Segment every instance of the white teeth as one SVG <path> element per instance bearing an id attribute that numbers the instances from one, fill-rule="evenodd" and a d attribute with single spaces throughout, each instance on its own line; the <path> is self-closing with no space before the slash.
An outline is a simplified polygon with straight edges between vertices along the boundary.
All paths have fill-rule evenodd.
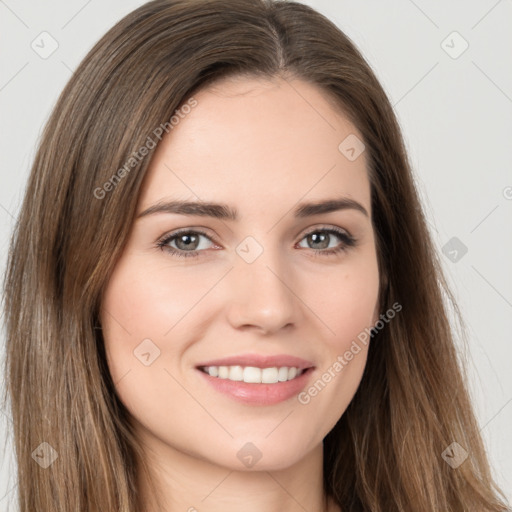
<path id="1" fill-rule="evenodd" d="M 208 374 L 213 377 L 235 381 L 242 381 L 246 383 L 260 383 L 271 384 L 291 380 L 301 375 L 303 370 L 293 367 L 273 367 L 265 368 L 234 366 L 210 366 L 203 369 Z"/>
<path id="2" fill-rule="evenodd" d="M 282 382 L 282 381 L 286 381 L 288 378 L 288 368 L 286 367 L 280 367 L 278 373 L 278 380 Z"/>
<path id="3" fill-rule="evenodd" d="M 252 367 L 245 367 L 243 370 L 243 381 L 247 383 L 261 383 L 262 381 L 262 371 L 260 368 Z"/>
<path id="4" fill-rule="evenodd" d="M 265 368 L 261 370 L 261 382 L 264 383 L 277 383 L 278 381 L 278 369 L 275 367 L 271 368 Z"/>
<path id="5" fill-rule="evenodd" d="M 236 381 L 242 381 L 243 379 L 243 368 L 240 366 L 230 366 L 229 369 L 229 380 Z"/>

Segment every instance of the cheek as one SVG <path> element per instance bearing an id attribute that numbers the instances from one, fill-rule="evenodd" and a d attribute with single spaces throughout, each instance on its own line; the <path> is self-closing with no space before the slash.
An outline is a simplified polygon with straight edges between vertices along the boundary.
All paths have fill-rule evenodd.
<path id="1" fill-rule="evenodd" d="M 140 344 L 156 354 L 161 351 L 160 365 L 164 360 L 170 364 L 180 360 L 196 330 L 201 331 L 200 324 L 222 310 L 222 302 L 211 303 L 211 298 L 205 297 L 223 275 L 225 269 L 198 266 L 193 269 L 186 269 L 182 266 L 160 261 L 156 263 L 136 254 L 127 253 L 118 263 L 108 285 L 102 300 L 102 325 L 108 361 L 114 379 L 122 377 L 125 372 L 134 365 L 134 358 Z M 353 340 L 368 337 L 366 333 L 374 322 L 378 292 L 378 270 L 376 260 L 369 251 L 356 258 L 348 258 L 346 263 L 338 266 L 302 269 L 303 279 L 299 274 L 294 277 L 293 291 L 301 300 L 295 307 L 309 309 L 308 318 L 299 328 L 310 329 L 315 322 L 322 332 L 321 337 L 323 344 L 317 349 L 324 354 L 323 360 L 333 362 L 350 348 Z M 228 308 L 230 299 L 226 295 L 224 305 Z"/>
<path id="2" fill-rule="evenodd" d="M 109 368 L 120 399 L 139 423 L 167 444 L 215 460 L 221 457 L 226 465 L 237 463 L 236 454 L 245 439 L 251 439 L 265 453 L 270 464 L 287 464 L 321 441 L 342 415 L 356 391 L 365 366 L 367 347 L 361 344 L 357 354 L 352 343 L 365 328 L 371 326 L 378 294 L 378 274 L 376 262 L 370 255 L 346 260 L 345 264 L 329 267 L 308 263 L 291 277 L 289 283 L 297 297 L 293 303 L 296 313 L 297 328 L 303 338 L 316 340 L 311 352 L 320 364 L 303 395 L 284 407 L 291 407 L 294 412 L 291 421 L 283 421 L 289 412 L 276 408 L 276 413 L 256 414 L 216 398 L 209 402 L 207 395 L 203 396 L 194 376 L 187 367 L 190 349 L 224 328 L 225 312 L 233 303 L 236 282 L 224 281 L 221 287 L 214 289 L 229 267 L 201 265 L 185 270 L 184 266 L 160 261 L 156 263 L 129 254 L 119 261 L 104 294 L 101 319 Z M 221 419 L 235 437 L 227 438 L 212 417 Z M 152 360 L 158 349 L 161 353 L 148 367 L 137 357 L 147 353 Z M 340 361 L 348 351 L 354 354 L 351 360 Z M 207 411 L 195 399 L 197 395 Z M 205 442 L 196 443 L 199 436 Z M 143 351 L 137 350 L 144 342 Z"/>
<path id="3" fill-rule="evenodd" d="M 326 328 L 324 339 L 326 345 L 331 351 L 344 352 L 357 337 L 364 338 L 364 334 L 372 327 L 378 318 L 379 273 L 376 258 L 371 255 L 346 264 L 344 268 L 317 275 L 315 281 L 318 286 L 303 288 L 303 295 Z"/>
<path id="4" fill-rule="evenodd" d="M 114 383 L 122 378 L 127 372 L 131 372 L 130 379 L 147 365 L 153 369 L 161 366 L 164 358 L 175 356 L 180 350 L 179 344 L 174 343 L 163 346 L 162 340 L 170 338 L 167 335 L 198 299 L 198 291 L 187 285 L 186 279 L 177 272 L 172 272 L 173 280 L 163 278 L 170 273 L 170 269 L 153 266 L 128 253 L 118 263 L 102 298 L 101 322 L 108 364 Z M 139 377 L 147 379 L 148 373 L 144 372 Z"/>
<path id="5" fill-rule="evenodd" d="M 315 288 L 315 292 L 309 294 L 313 310 L 318 313 L 321 321 L 327 328 L 323 337 L 323 351 L 322 366 L 317 370 L 311 386 L 299 397 L 299 402 L 308 408 L 314 409 L 316 414 L 325 419 L 332 428 L 349 404 L 358 387 L 365 367 L 370 339 L 370 330 L 378 318 L 379 275 L 376 257 L 362 258 L 342 272 L 332 272 L 327 279 L 317 279 L 317 283 L 321 282 L 326 284 L 322 290 Z"/>
<path id="6" fill-rule="evenodd" d="M 149 264 L 141 258 L 132 257 L 119 262 L 112 276 L 103 299 L 103 306 L 106 313 L 110 313 L 125 331 L 138 335 L 146 335 L 153 334 L 162 337 L 193 305 L 200 297 L 201 289 L 191 285 L 192 273 L 187 273 L 160 265 Z"/>
<path id="7" fill-rule="evenodd" d="M 194 311 L 204 295 L 218 280 L 217 274 L 210 272 L 186 271 L 167 263 L 147 261 L 149 259 L 128 254 L 118 262 L 102 300 L 102 324 L 106 347 L 121 358 L 123 352 L 126 358 L 145 339 L 155 340 L 162 350 L 176 352 L 180 350 L 179 337 L 173 336 L 187 322 L 201 320 L 194 317 Z M 167 340 L 167 347 L 162 346 L 163 340 Z M 172 337 L 173 343 L 168 343 Z"/>

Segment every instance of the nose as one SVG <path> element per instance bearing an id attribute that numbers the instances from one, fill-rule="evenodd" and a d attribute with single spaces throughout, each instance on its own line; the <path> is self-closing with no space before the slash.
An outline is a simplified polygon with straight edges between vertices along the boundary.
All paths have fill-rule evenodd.
<path id="1" fill-rule="evenodd" d="M 265 334 L 275 333 L 284 328 L 288 328 L 296 322 L 299 314 L 300 302 L 294 293 L 294 283 L 289 267 L 287 272 L 276 250 L 266 250 L 254 261 L 249 263 L 238 257 L 229 278 L 228 319 L 230 324 L 238 330 L 243 329 L 253 329 Z"/>

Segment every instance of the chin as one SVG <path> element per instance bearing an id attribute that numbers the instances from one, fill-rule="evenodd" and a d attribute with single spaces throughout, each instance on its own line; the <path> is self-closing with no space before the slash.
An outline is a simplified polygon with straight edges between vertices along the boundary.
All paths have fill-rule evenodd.
<path id="1" fill-rule="evenodd" d="M 230 446 L 226 446 L 224 450 L 216 451 L 209 460 L 214 463 L 235 471 L 275 471 L 284 470 L 296 464 L 306 457 L 310 455 L 312 448 L 308 448 L 308 443 L 306 439 L 298 438 L 292 441 L 283 439 L 277 436 L 273 439 L 269 437 L 265 438 L 265 434 L 259 434 L 251 437 L 245 437 L 244 439 L 236 438 L 230 442 Z M 322 446 L 321 440 L 319 441 L 320 448 Z M 221 458 L 218 454 L 223 452 Z"/>

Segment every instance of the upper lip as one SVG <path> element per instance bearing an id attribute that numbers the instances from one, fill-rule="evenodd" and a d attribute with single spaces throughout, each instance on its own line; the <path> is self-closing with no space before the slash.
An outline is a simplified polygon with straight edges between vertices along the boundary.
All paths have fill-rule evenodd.
<path id="1" fill-rule="evenodd" d="M 196 366 L 197 368 L 211 366 L 247 366 L 260 368 L 279 367 L 295 367 L 303 370 L 313 366 L 313 362 L 294 356 L 285 354 L 271 355 L 247 354 L 242 354 L 219 359 L 211 360 L 201 363 Z"/>

